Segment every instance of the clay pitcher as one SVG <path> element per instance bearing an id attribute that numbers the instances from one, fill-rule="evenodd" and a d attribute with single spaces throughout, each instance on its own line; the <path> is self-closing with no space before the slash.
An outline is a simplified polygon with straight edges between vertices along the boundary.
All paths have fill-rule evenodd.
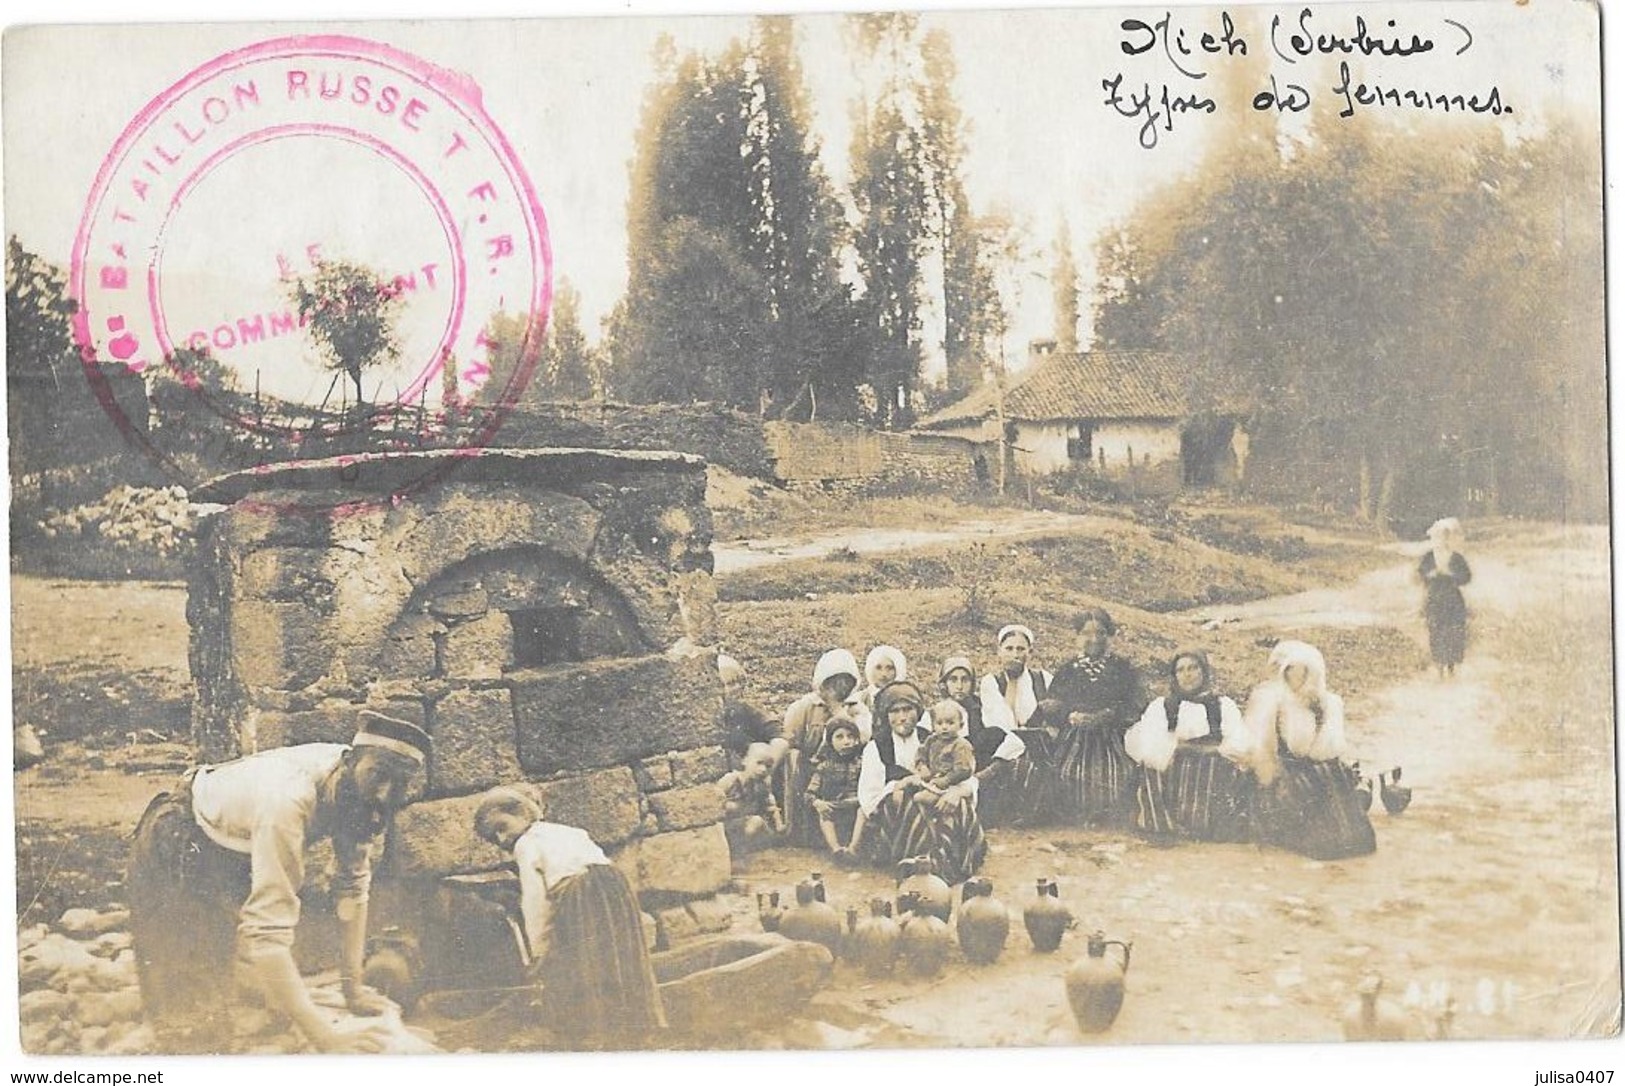
<path id="1" fill-rule="evenodd" d="M 1051 953 L 1057 950 L 1064 934 L 1074 923 L 1073 913 L 1059 900 L 1058 887 L 1051 879 L 1039 879 L 1037 885 L 1036 899 L 1028 903 L 1023 913 L 1023 922 L 1035 950 L 1042 953 Z"/>
<path id="2" fill-rule="evenodd" d="M 921 856 L 904 860 L 899 864 L 898 901 L 899 912 L 903 911 L 902 901 L 905 895 L 912 893 L 918 895 L 919 901 L 911 911 L 928 913 L 945 922 L 951 916 L 953 895 L 950 885 L 935 873 L 934 865 L 928 857 Z"/>
<path id="3" fill-rule="evenodd" d="M 818 943 L 824 946 L 834 955 L 839 955 L 842 938 L 842 925 L 840 916 L 832 906 L 817 898 L 818 886 L 809 878 L 796 886 L 796 906 L 786 911 L 780 923 L 780 933 L 791 939 Z"/>
<path id="4" fill-rule="evenodd" d="M 906 914 L 900 923 L 899 952 L 909 970 L 918 976 L 933 976 L 940 972 L 950 953 L 952 940 L 947 923 L 924 909 L 924 904 L 917 892 L 911 891 L 904 896 Z"/>
<path id="5" fill-rule="evenodd" d="M 871 978 L 889 974 L 894 968 L 899 952 L 900 928 L 892 916 L 891 902 L 876 898 L 870 901 L 871 916 L 859 922 L 853 937 L 853 959 Z"/>
<path id="6" fill-rule="evenodd" d="M 777 890 L 766 893 L 758 893 L 757 897 L 759 921 L 764 932 L 778 932 L 785 911 L 780 902 L 780 894 Z"/>
<path id="7" fill-rule="evenodd" d="M 1103 1032 L 1111 1026 L 1121 1009 L 1125 988 L 1125 975 L 1129 965 L 1132 944 L 1116 940 L 1107 940 L 1100 931 L 1089 935 L 1086 955 L 1078 960 L 1066 974 L 1065 981 L 1069 1003 L 1080 1030 L 1086 1033 Z M 1122 950 L 1120 958 L 1107 956 L 1107 949 L 1112 945 Z"/>
<path id="8" fill-rule="evenodd" d="M 968 880 L 962 886 L 960 907 L 956 923 L 959 946 L 966 959 L 974 964 L 985 965 L 996 961 L 1002 952 L 1008 937 L 1010 926 L 1009 912 L 1005 905 L 992 896 L 993 888 L 991 880 L 976 877 Z"/>
<path id="9" fill-rule="evenodd" d="M 846 926 L 842 936 L 840 955 L 841 959 L 855 962 L 857 958 L 857 938 L 859 923 L 859 909 L 855 906 L 849 906 L 846 911 Z"/>

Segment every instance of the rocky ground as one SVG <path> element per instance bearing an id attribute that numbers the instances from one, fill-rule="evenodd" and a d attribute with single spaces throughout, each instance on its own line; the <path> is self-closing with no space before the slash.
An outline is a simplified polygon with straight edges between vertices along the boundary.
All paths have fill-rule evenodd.
<path id="1" fill-rule="evenodd" d="M 994 627 L 1014 614 L 1031 623 L 1057 659 L 1067 612 L 1082 603 L 1107 602 L 1125 625 L 1121 648 L 1146 667 L 1183 642 L 1210 646 L 1228 688 L 1238 693 L 1262 676 L 1263 642 L 1290 633 L 1326 648 L 1333 686 L 1348 693 L 1354 753 L 1372 770 L 1402 764 L 1416 800 L 1402 816 L 1377 810 L 1378 855 L 1331 865 L 1245 846 L 1152 847 L 1132 837 L 1062 828 L 994 831 L 986 874 L 1017 919 L 1003 957 L 980 968 L 954 957 L 938 977 L 871 979 L 844 962 L 804 1011 L 767 1027 L 704 1043 L 749 1048 L 1079 1044 L 1060 979 L 1092 928 L 1134 943 L 1127 1003 L 1105 1042 L 1335 1040 L 1360 979 L 1375 974 L 1410 1036 L 1561 1038 L 1604 1035 L 1619 1028 L 1619 928 L 1607 533 L 1510 524 L 1474 526 L 1473 642 L 1457 679 L 1441 682 L 1425 668 L 1411 548 L 1379 549 L 1349 536 L 1277 531 L 1277 547 L 1242 555 L 1169 528 L 1106 518 L 1007 538 L 985 534 L 930 542 L 936 550 L 801 556 L 819 532 L 785 544 L 793 557 L 723 576 L 723 624 L 733 652 L 749 666 L 752 697 L 776 712 L 800 689 L 820 646 L 893 641 L 917 654 L 916 668 L 963 647 L 985 663 Z M 17 775 L 18 906 L 24 1047 L 31 1052 L 137 1052 L 150 1040 L 136 1020 L 117 884 L 124 835 L 149 796 L 184 763 L 185 593 L 170 585 L 14 580 L 13 586 L 18 719 L 43 731 L 47 761 Z M 755 931 L 754 896 L 822 869 L 838 908 L 891 891 L 884 872 L 838 872 L 813 852 L 780 849 L 743 860 L 726 919 L 734 931 Z M 1018 922 L 1035 877 L 1054 877 L 1080 924 L 1055 956 L 1033 953 Z M 514 1046 L 498 1019 L 409 1018 L 401 1044 L 485 1050 Z M 260 1049 L 287 1050 L 296 1042 L 261 1022 Z M 1282 557 L 1280 539 L 1302 548 L 1301 562 Z M 967 587 L 980 576 L 988 590 L 979 600 Z"/>

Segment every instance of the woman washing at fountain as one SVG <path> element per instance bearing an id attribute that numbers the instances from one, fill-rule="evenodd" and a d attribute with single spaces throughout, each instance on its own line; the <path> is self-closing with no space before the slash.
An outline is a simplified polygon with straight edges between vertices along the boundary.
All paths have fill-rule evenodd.
<path id="1" fill-rule="evenodd" d="M 540 804 L 513 789 L 499 789 L 478 806 L 473 823 L 479 837 L 512 855 L 519 874 L 521 917 L 530 967 L 541 988 L 540 1007 L 546 1026 L 567 1037 L 576 1047 L 626 1047 L 665 1027 L 666 1022 L 643 931 L 640 909 L 628 881 L 582 829 L 544 821 Z"/>
<path id="2" fill-rule="evenodd" d="M 1253 689 L 1243 719 L 1254 740 L 1248 760 L 1259 782 L 1253 816 L 1257 840 L 1321 860 L 1338 860 L 1375 852 L 1375 835 L 1357 791 L 1358 775 L 1341 760 L 1346 748 L 1342 697 L 1327 689 L 1325 660 L 1317 649 L 1303 642 L 1290 640 L 1277 643 L 1269 658 L 1275 677 Z"/>

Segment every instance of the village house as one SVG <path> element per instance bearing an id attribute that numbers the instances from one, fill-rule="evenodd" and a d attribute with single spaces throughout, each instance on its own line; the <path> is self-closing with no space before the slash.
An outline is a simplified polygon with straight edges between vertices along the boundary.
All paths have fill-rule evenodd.
<path id="1" fill-rule="evenodd" d="M 1190 368 L 1171 355 L 1155 351 L 1123 350 L 1064 353 L 1056 350 L 1053 341 L 1036 341 L 1028 370 L 1007 379 L 1002 392 L 993 381 L 984 382 L 967 396 L 918 422 L 917 429 L 994 445 L 998 442 L 1001 416 L 1010 470 L 1028 477 L 1069 470 L 1091 470 L 1109 479 L 1131 477 L 1142 483 L 1171 487 L 1235 483 L 1244 473 L 1249 438 L 1233 416 L 1196 413 L 1192 405 Z"/>

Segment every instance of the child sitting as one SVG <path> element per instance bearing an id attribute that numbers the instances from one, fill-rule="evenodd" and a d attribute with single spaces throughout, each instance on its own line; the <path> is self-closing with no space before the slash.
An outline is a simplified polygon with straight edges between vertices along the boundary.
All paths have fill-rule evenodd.
<path id="1" fill-rule="evenodd" d="M 820 831 L 825 843 L 838 862 L 845 863 L 853 859 L 861 840 L 866 820 L 858 805 L 858 783 L 861 767 L 862 740 L 857 724 L 843 717 L 836 717 L 829 725 L 826 750 L 817 757 L 805 793 L 810 806 L 816 812 Z M 850 838 L 844 846 L 841 842 L 842 826 L 850 826 Z"/>
<path id="2" fill-rule="evenodd" d="M 976 768 L 975 750 L 970 741 L 959 734 L 966 724 L 965 711 L 955 700 L 945 698 L 934 704 L 930 709 L 931 730 L 922 747 L 920 760 L 923 768 L 920 774 L 924 794 L 919 799 L 928 806 L 941 804 L 946 797 L 954 801 L 967 791 L 959 787 L 972 778 Z"/>
<path id="3" fill-rule="evenodd" d="M 747 746 L 740 769 L 725 775 L 719 783 L 724 791 L 724 827 L 732 853 L 740 854 L 767 846 L 780 837 L 785 831 L 784 817 L 772 793 L 771 780 L 778 760 L 773 747 L 769 743 L 753 742 Z"/>
<path id="4" fill-rule="evenodd" d="M 628 881 L 582 829 L 543 821 L 541 806 L 533 799 L 513 789 L 498 789 L 478 806 L 474 820 L 476 834 L 512 855 L 520 881 L 520 910 L 533 973 L 541 988 L 540 1008 L 548 1025 L 581 1046 L 625 1045 L 667 1024 L 644 936 L 639 905 Z"/>

